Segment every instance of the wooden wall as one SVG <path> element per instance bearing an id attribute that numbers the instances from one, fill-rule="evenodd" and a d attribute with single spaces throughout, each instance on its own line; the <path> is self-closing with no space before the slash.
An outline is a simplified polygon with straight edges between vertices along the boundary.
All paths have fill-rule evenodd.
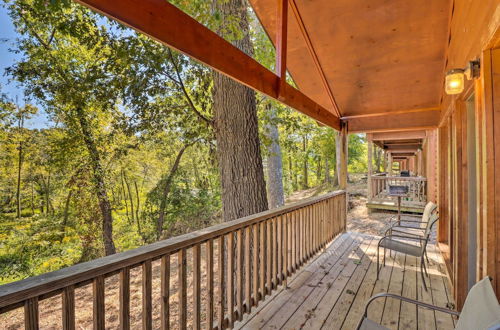
<path id="1" fill-rule="evenodd" d="M 468 291 L 469 277 L 473 276 L 472 280 L 478 280 L 489 274 L 493 279 L 493 285 L 500 299 L 500 57 L 500 0 L 473 1 L 456 0 L 454 7 L 450 30 L 450 39 L 446 69 L 465 67 L 468 61 L 475 59 L 481 59 L 481 74 L 479 79 L 468 81 L 462 94 L 454 96 L 443 95 L 442 110 L 442 118 L 437 132 L 438 156 L 438 198 L 440 218 L 438 233 L 439 246 L 445 259 L 453 288 L 453 292 L 458 308 L 462 306 Z M 475 133 L 473 137 L 476 147 L 474 159 L 476 168 L 476 172 L 472 178 L 469 172 L 471 158 L 468 155 L 468 125 L 474 125 Z M 473 227 L 469 227 L 469 181 L 476 192 L 475 196 L 477 201 L 474 212 L 477 220 Z M 469 229 L 474 238 L 474 230 L 477 230 L 475 262 L 469 265 Z M 474 95 L 474 122 L 467 118 L 467 101 Z M 468 266 L 475 267 L 475 274 L 469 276 Z"/>
<path id="2" fill-rule="evenodd" d="M 449 115 L 438 129 L 439 201 L 440 222 L 438 232 L 438 239 L 450 273 L 456 303 L 461 307 L 467 294 L 469 277 L 468 272 L 469 263 L 468 248 L 470 243 L 468 233 L 475 228 L 469 227 L 468 218 L 469 181 L 475 186 L 477 203 L 475 209 L 477 220 L 475 226 L 477 231 L 476 240 L 476 263 L 470 266 L 476 267 L 475 281 L 488 275 L 494 278 L 493 283 L 500 299 L 500 254 L 500 82 L 500 48 L 484 50 L 481 55 L 481 78 L 470 83 L 462 94 L 452 100 L 449 105 Z M 467 153 L 468 125 L 474 125 L 475 133 L 473 137 L 476 147 L 474 159 L 477 170 L 472 178 L 468 170 L 472 165 Z M 469 121 L 467 117 L 467 100 L 473 99 L 475 121 Z"/>

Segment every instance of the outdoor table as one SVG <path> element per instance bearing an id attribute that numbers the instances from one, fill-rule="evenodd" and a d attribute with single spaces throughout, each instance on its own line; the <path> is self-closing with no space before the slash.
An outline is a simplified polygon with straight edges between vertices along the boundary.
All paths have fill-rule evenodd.
<path id="1" fill-rule="evenodd" d="M 398 207 L 398 217 L 397 215 L 398 221 L 398 225 L 400 225 L 401 219 L 401 197 L 407 197 L 408 191 L 408 187 L 406 186 L 402 186 L 390 185 L 389 187 L 389 191 L 388 195 L 393 197 L 397 197 Z"/>

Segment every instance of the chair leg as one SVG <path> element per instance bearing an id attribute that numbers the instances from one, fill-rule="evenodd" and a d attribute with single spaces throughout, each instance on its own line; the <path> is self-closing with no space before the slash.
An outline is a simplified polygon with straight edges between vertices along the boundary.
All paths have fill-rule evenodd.
<path id="1" fill-rule="evenodd" d="M 425 274 L 428 278 L 429 276 L 429 274 L 428 274 L 424 258 L 422 257 L 421 261 L 423 265 L 423 270 L 424 268 Z"/>
<path id="2" fill-rule="evenodd" d="M 428 256 L 426 249 L 425 250 L 424 252 L 427 262 L 430 264 Z"/>
<path id="3" fill-rule="evenodd" d="M 379 277 L 379 270 L 380 272 L 379 263 L 379 248 L 381 247 L 377 246 L 377 281 Z"/>
<path id="4" fill-rule="evenodd" d="M 424 274 L 424 272 L 423 268 L 425 267 L 424 262 L 424 258 L 422 255 L 421 259 L 421 263 L 420 266 L 421 270 L 420 271 L 425 291 L 428 291 Z"/>
<path id="5" fill-rule="evenodd" d="M 386 249 L 384 246 L 384 254 L 383 265 L 385 268 L 386 264 Z"/>

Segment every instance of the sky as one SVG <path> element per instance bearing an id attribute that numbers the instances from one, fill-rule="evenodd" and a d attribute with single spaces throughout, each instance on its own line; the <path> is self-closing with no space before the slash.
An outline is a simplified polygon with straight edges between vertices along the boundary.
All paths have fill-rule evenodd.
<path id="1" fill-rule="evenodd" d="M 9 82 L 9 78 L 5 74 L 5 69 L 13 64 L 20 58 L 20 54 L 14 54 L 8 50 L 10 48 L 14 48 L 17 36 L 17 34 L 7 13 L 7 9 L 0 5 L 0 83 L 2 92 L 7 94 L 9 98 L 15 101 L 17 96 L 18 102 L 20 105 L 24 105 L 24 89 L 15 82 Z M 50 126 L 50 122 L 45 112 L 39 107 L 39 113 L 27 122 L 26 127 L 33 128 L 45 128 Z"/>

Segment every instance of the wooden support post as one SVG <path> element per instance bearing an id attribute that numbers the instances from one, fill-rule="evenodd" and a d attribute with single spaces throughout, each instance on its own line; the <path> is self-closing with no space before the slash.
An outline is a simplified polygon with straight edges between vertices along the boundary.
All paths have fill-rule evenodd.
<path id="1" fill-rule="evenodd" d="M 287 43 L 288 9 L 288 0 L 277 0 L 277 18 L 276 41 L 276 74 L 279 78 L 278 82 L 277 91 L 278 99 L 282 100 L 281 99 L 282 94 L 285 89 L 286 81 L 287 50 Z"/>
<path id="2" fill-rule="evenodd" d="M 347 158 L 348 136 L 347 123 L 343 122 L 341 128 L 339 135 L 340 143 L 340 164 L 339 179 L 339 183 L 340 189 L 345 190 L 347 187 Z"/>
<path id="3" fill-rule="evenodd" d="M 392 154 L 390 151 L 388 154 L 388 163 L 387 174 L 388 176 L 392 176 L 392 169 L 393 163 Z"/>
<path id="4" fill-rule="evenodd" d="M 373 153 L 373 149 L 372 134 L 367 134 L 367 143 L 368 151 L 367 149 L 368 157 L 368 169 L 367 186 L 367 190 L 368 200 L 369 202 L 372 198 L 372 184 L 373 166 L 372 161 Z"/>

